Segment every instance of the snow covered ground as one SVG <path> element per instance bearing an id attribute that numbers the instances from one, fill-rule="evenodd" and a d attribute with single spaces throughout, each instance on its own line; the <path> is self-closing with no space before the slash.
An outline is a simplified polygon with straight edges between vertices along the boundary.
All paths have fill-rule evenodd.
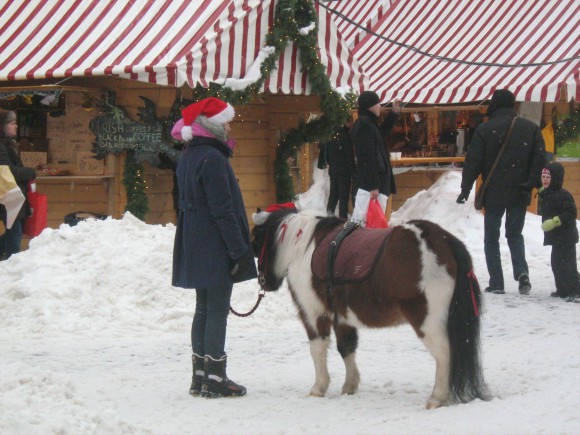
<path id="1" fill-rule="evenodd" d="M 306 397 L 315 378 L 307 339 L 285 286 L 278 292 L 267 294 L 257 312 L 245 319 L 230 315 L 227 342 L 229 376 L 247 387 L 247 397 L 212 400 L 188 396 L 191 373 L 190 325 L 195 303 L 195 292 L 170 286 L 174 226 L 147 225 L 128 214 L 122 220 L 86 221 L 73 228 L 63 225 L 57 230 L 47 229 L 30 243 L 30 249 L 0 264 L 0 434 L 386 434 L 433 433 L 456 434 L 579 434 L 580 426 L 580 305 L 549 297 L 555 286 L 549 263 L 550 247 L 543 247 L 539 216 L 528 214 L 524 231 L 533 288 L 529 296 L 519 296 L 504 238 L 501 242 L 507 295 L 484 295 L 482 348 L 485 377 L 495 398 L 488 402 L 476 401 L 429 411 L 423 408 L 434 382 L 434 361 L 409 327 L 360 331 L 358 361 L 362 380 L 358 394 L 343 397 L 340 393 L 345 368 L 333 347 L 328 356 L 332 382 L 326 398 Z M 391 226 L 415 217 L 433 220 L 454 233 L 469 246 L 482 288 L 487 284 L 483 245 L 483 217 L 473 209 L 473 195 L 465 206 L 454 203 L 460 186 L 460 172 L 451 172 L 442 177 L 433 187 L 414 196 L 392 217 Z M 233 308 L 247 312 L 256 301 L 259 286 L 255 280 L 234 286 Z M 319 172 L 316 185 L 300 200 L 301 205 L 325 210 L 325 180 Z"/>

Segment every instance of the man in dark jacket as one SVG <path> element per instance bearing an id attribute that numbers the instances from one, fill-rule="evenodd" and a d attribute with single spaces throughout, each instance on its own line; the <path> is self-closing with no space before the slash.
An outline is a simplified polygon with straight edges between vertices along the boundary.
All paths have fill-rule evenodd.
<path id="1" fill-rule="evenodd" d="M 539 186 L 541 171 L 545 161 L 544 143 L 539 126 L 528 120 L 518 117 L 507 146 L 495 170 L 491 176 L 484 199 L 484 248 L 490 280 L 486 292 L 505 294 L 503 273 L 499 245 L 500 229 L 503 216 L 506 215 L 505 234 L 511 254 L 514 279 L 519 282 L 519 294 L 528 294 L 531 289 L 528 267 L 525 256 L 525 246 L 522 232 L 525 221 L 526 210 L 531 200 L 531 191 L 533 187 Z M 457 203 L 464 203 L 469 195 L 473 184 L 479 175 L 486 180 L 504 141 L 513 119 L 516 115 L 514 94 L 507 90 L 496 90 L 493 95 L 487 112 L 490 120 L 478 126 L 469 145 L 463 170 L 461 192 L 457 199 Z"/>
<path id="2" fill-rule="evenodd" d="M 546 165 L 542 172 L 542 187 L 540 194 L 542 202 L 542 228 L 544 232 L 544 245 L 552 245 L 551 260 L 551 265 L 555 280 L 556 290 L 550 296 L 566 298 L 570 302 L 577 301 L 580 297 L 580 278 L 577 265 L 576 246 L 579 240 L 579 235 L 577 227 L 577 209 L 573 196 L 563 186 L 565 169 L 561 164 L 553 162 Z"/>
<path id="3" fill-rule="evenodd" d="M 370 192 L 371 199 L 378 198 L 379 193 L 389 196 L 396 193 L 395 181 L 388 152 L 384 140 L 385 135 L 393 128 L 400 115 L 400 106 L 398 101 L 394 101 L 392 110 L 387 114 L 383 122 L 379 125 L 378 121 L 381 114 L 381 108 L 378 95 L 371 91 L 365 91 L 358 97 L 358 117 L 351 130 L 351 137 L 354 145 L 357 169 L 357 180 L 358 188 Z"/>
<path id="4" fill-rule="evenodd" d="M 33 168 L 25 167 L 24 166 L 19 154 L 18 144 L 16 140 L 17 130 L 18 129 L 16 112 L 10 111 L 0 113 L 0 165 L 8 165 L 14 177 L 24 196 L 26 197 L 27 187 L 28 180 L 36 178 L 35 172 Z M 22 225 L 24 218 L 30 216 L 30 208 L 26 200 L 21 208 L 15 221 L 10 229 L 6 229 L 6 232 L 0 238 L 0 259 L 8 259 L 13 253 L 19 253 L 23 230 Z M 7 219 L 5 206 L 0 204 L 0 218 L 6 226 Z"/>
<path id="5" fill-rule="evenodd" d="M 327 207 L 328 214 L 334 214 L 337 204 L 339 205 L 339 218 L 348 219 L 348 210 L 349 198 L 351 191 L 352 178 L 354 174 L 355 163 L 352 142 L 349 132 L 349 126 L 345 125 L 335 131 L 332 138 L 327 142 L 320 143 L 320 155 L 319 159 L 329 167 L 330 189 Z"/>

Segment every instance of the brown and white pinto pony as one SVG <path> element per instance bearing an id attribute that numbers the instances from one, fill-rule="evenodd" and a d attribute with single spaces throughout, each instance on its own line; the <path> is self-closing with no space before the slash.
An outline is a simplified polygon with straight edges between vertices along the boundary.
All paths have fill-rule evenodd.
<path id="1" fill-rule="evenodd" d="M 268 292 L 279 289 L 285 277 L 310 341 L 310 351 L 315 367 L 315 381 L 309 394 L 313 396 L 324 396 L 331 382 L 326 361 L 331 329 L 335 332 L 337 347 L 346 367 L 346 376 L 341 393 L 352 394 L 358 389 L 360 378 L 355 359 L 358 338 L 357 327 L 377 328 L 409 323 L 436 360 L 435 386 L 426 404 L 426 408 L 436 408 L 450 403 L 467 402 L 478 398 L 486 400 L 487 394 L 481 367 L 479 346 L 481 291 L 472 270 L 471 256 L 462 242 L 435 223 L 422 220 L 414 220 L 392 228 L 390 238 L 368 278 L 362 282 L 334 285 L 330 299 L 328 284 L 312 273 L 311 258 L 316 247 L 328 233 L 344 225 L 344 221 L 334 217 L 321 216 L 311 211 L 280 210 L 269 213 L 260 211 L 253 215 L 255 226 L 252 232 L 252 248 L 257 259 L 261 287 Z M 382 231 L 376 230 L 356 229 L 349 237 L 357 237 L 357 231 Z"/>

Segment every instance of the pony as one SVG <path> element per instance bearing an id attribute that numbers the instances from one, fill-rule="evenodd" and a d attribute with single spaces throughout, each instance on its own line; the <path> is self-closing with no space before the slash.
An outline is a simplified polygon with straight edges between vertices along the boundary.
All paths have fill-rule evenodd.
<path id="1" fill-rule="evenodd" d="M 373 265 L 364 280 L 333 280 L 332 274 L 322 278 L 313 273 L 315 249 L 324 247 L 346 224 L 339 218 L 319 215 L 315 212 L 284 209 L 271 212 L 253 213 L 252 247 L 254 256 L 258 258 L 259 283 L 264 291 L 277 291 L 285 278 L 308 338 L 315 371 L 315 380 L 309 395 L 322 397 L 326 394 L 330 381 L 327 365 L 327 353 L 332 329 L 335 335 L 337 348 L 347 369 L 341 394 L 354 394 L 359 386 L 360 376 L 355 359 L 359 327 L 380 328 L 408 323 L 433 356 L 436 365 L 434 386 L 425 406 L 429 409 L 455 403 L 465 403 L 475 399 L 488 400 L 480 358 L 480 315 L 482 303 L 480 287 L 473 272 L 471 256 L 461 241 L 435 223 L 424 220 L 413 220 L 386 230 L 356 228 L 346 239 L 356 245 L 357 239 L 363 240 L 363 250 L 372 245 Z M 338 259 L 357 270 L 357 251 L 342 245 L 338 249 Z M 367 242 L 382 237 L 380 244 Z M 340 248 L 352 250 L 341 255 Z"/>

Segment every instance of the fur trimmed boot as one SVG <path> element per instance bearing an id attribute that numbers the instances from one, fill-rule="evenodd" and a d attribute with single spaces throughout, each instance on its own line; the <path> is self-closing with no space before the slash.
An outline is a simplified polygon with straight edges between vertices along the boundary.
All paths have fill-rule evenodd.
<path id="1" fill-rule="evenodd" d="M 205 359 L 205 373 L 202 382 L 202 386 L 201 393 L 202 397 L 210 398 L 227 397 L 234 397 L 246 395 L 246 388 L 228 379 L 226 373 L 227 356 L 225 355 L 219 359 L 215 360 L 206 354 Z"/>
<path id="2" fill-rule="evenodd" d="M 192 382 L 190 387 L 189 392 L 192 396 L 196 396 L 200 395 L 202 386 L 202 381 L 204 374 L 204 358 L 201 356 L 194 353 L 192 355 L 192 363 L 193 369 Z"/>

